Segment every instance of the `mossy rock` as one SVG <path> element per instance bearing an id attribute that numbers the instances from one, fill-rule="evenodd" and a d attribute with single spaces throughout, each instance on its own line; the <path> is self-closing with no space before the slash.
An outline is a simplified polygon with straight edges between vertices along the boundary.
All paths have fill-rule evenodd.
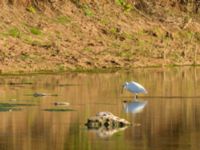
<path id="1" fill-rule="evenodd" d="M 109 128 L 120 128 L 130 125 L 130 124 L 131 123 L 126 120 L 122 118 L 120 118 L 116 116 L 109 112 L 100 112 L 95 115 L 97 116 L 93 116 L 89 118 L 88 119 L 85 125 L 90 129 L 93 128 L 93 129 L 97 129 L 102 127 Z"/>

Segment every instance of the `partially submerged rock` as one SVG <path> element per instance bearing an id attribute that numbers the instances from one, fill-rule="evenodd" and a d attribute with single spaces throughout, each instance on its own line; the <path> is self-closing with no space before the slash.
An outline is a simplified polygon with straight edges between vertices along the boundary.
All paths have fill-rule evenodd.
<path id="1" fill-rule="evenodd" d="M 109 112 L 100 112 L 96 114 L 97 115 L 89 118 L 88 117 L 87 123 L 85 125 L 90 129 L 98 129 L 102 127 L 104 127 L 108 129 L 120 128 L 130 125 L 130 124 L 131 123 L 126 120 L 122 118 L 120 118 L 116 116 Z"/>
<path id="2" fill-rule="evenodd" d="M 33 94 L 34 97 L 47 96 L 49 95 L 45 93 L 39 93 L 37 92 Z"/>
<path id="3" fill-rule="evenodd" d="M 33 94 L 34 97 L 38 97 L 47 96 L 59 96 L 57 94 L 53 94 L 41 93 L 37 92 Z"/>

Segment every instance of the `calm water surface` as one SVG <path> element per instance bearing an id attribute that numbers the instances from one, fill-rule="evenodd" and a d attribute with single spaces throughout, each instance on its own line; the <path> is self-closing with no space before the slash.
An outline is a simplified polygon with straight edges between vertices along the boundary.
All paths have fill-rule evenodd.
<path id="1" fill-rule="evenodd" d="M 21 109 L 14 111 L 0 111 L 0 150 L 69 150 L 73 149 L 90 150 L 98 149 L 115 150 L 123 150 L 121 149 L 131 150 L 196 150 L 200 149 L 200 76 L 200 68 L 188 67 L 184 68 L 162 69 L 138 69 L 131 72 L 103 73 L 94 74 L 80 73 L 70 73 L 54 75 L 10 76 L 0 76 L 0 103 L 34 104 L 34 106 L 19 106 Z M 112 131 L 88 130 L 84 125 L 88 117 L 95 115 L 98 111 L 109 111 L 118 116 L 126 119 L 134 125 L 119 131 Z M 123 100 L 132 101 L 132 95 L 126 91 L 121 95 L 121 87 L 124 82 L 134 80 L 139 82 L 146 87 L 148 91 L 148 95 L 142 95 L 137 102 L 130 102 L 123 105 Z M 67 108 L 72 109 L 75 111 L 56 112 L 43 110 L 52 108 Z M 51 94 L 57 94 L 57 96 L 53 96 L 35 97 L 31 95 L 36 92 L 41 92 Z M 54 106 L 53 102 L 69 102 L 71 106 Z"/>

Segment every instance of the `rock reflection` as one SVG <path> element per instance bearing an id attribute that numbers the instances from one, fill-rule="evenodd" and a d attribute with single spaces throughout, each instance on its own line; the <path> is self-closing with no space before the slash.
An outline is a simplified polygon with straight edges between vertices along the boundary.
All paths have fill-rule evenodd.
<path id="1" fill-rule="evenodd" d="M 124 101 L 123 103 L 124 111 L 127 113 L 133 113 L 134 114 L 142 112 L 142 111 L 145 107 L 147 105 L 147 101 L 136 99 L 136 100 L 128 102 L 129 101 Z"/>
<path id="2" fill-rule="evenodd" d="M 94 133 L 96 133 L 97 136 L 103 139 L 106 138 L 108 138 L 112 136 L 116 133 L 121 132 L 119 131 L 124 131 L 127 127 L 126 125 L 125 127 L 117 128 L 109 128 L 103 127 L 96 129 L 88 128 L 88 130 Z"/>

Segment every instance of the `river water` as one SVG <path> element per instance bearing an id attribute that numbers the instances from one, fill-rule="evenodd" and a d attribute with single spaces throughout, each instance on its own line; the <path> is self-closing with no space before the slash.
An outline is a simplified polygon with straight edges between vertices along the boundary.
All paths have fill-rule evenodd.
<path id="1" fill-rule="evenodd" d="M 21 76 L 0 76 L 0 102 L 2 106 L 12 104 L 18 106 L 7 109 L 0 109 L 0 150 L 69 150 L 73 149 L 88 150 L 100 150 L 104 149 L 109 150 L 173 150 L 196 150 L 200 148 L 200 73 L 200 67 L 184 67 L 182 68 L 172 68 L 162 69 L 158 68 L 148 69 L 137 69 L 130 71 L 121 71 L 113 73 L 74 73 L 52 74 L 25 75 Z M 101 111 L 108 111 L 131 122 L 132 125 L 124 129 L 108 131 L 109 130 L 88 130 L 84 123 L 86 123 L 88 117 L 92 116 Z M 121 89 L 123 82 L 132 80 L 139 81 L 147 90 L 149 94 L 139 96 L 137 101 L 133 101 L 133 95 L 125 90 L 122 94 Z M 62 106 L 54 105 L 55 102 L 69 102 L 70 106 L 60 105 Z M 35 92 L 47 93 L 47 96 L 33 96 Z M 70 110 L 68 111 L 55 111 L 57 110 Z M 122 102 L 127 100 L 127 103 Z"/>

